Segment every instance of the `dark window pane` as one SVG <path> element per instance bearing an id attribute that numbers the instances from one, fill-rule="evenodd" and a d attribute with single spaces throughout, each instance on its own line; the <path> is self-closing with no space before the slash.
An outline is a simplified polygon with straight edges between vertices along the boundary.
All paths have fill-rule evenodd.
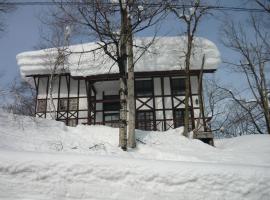
<path id="1" fill-rule="evenodd" d="M 46 100 L 44 99 L 38 99 L 37 104 L 37 112 L 46 112 Z"/>
<path id="2" fill-rule="evenodd" d="M 106 95 L 108 96 L 104 96 L 104 100 L 105 102 L 103 104 L 103 110 L 106 111 L 119 111 L 120 109 L 120 103 L 119 96 L 117 95 Z"/>
<path id="3" fill-rule="evenodd" d="M 114 113 L 116 112 L 112 113 L 104 113 L 104 121 L 105 125 L 113 127 L 119 127 L 119 112 Z"/>
<path id="4" fill-rule="evenodd" d="M 144 112 L 138 112 L 137 115 L 138 120 L 143 120 L 144 118 L 144 114 L 145 116 Z"/>
<path id="5" fill-rule="evenodd" d="M 68 103 L 67 104 L 68 100 L 66 99 L 60 99 L 59 102 L 59 111 L 67 111 L 67 107 Z"/>
<path id="6" fill-rule="evenodd" d="M 139 111 L 138 113 L 137 111 L 136 118 L 136 128 L 142 130 L 153 130 L 153 112 L 151 111 Z"/>
<path id="7" fill-rule="evenodd" d="M 185 93 L 185 79 L 183 78 L 174 78 L 176 79 L 172 79 L 172 94 L 175 95 L 184 95 Z"/>
<path id="8" fill-rule="evenodd" d="M 104 96 L 103 111 L 104 109 L 104 121 L 105 125 L 114 127 L 118 127 L 119 125 L 119 118 L 120 104 L 119 95 L 108 95 Z"/>
<path id="9" fill-rule="evenodd" d="M 174 116 L 175 128 L 179 127 L 184 125 L 184 113 L 185 109 L 178 109 L 174 110 Z"/>
<path id="10" fill-rule="evenodd" d="M 184 125 L 185 109 L 183 108 L 179 108 L 181 109 L 175 109 L 173 113 L 174 114 L 174 118 L 175 128 L 182 126 L 184 126 Z M 191 123 L 191 112 L 189 112 L 189 120 Z"/>
<path id="11" fill-rule="evenodd" d="M 137 96 L 152 96 L 153 93 L 153 89 L 152 80 L 136 80 L 135 85 L 135 92 Z"/>
<path id="12" fill-rule="evenodd" d="M 104 113 L 104 118 L 105 122 L 112 121 L 118 121 L 119 119 L 119 113 Z"/>

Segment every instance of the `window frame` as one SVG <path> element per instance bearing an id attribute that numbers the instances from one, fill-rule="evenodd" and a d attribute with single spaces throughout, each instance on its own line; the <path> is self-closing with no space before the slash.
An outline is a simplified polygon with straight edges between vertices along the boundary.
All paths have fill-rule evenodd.
<path id="1" fill-rule="evenodd" d="M 103 103 L 103 110 L 104 112 L 113 111 L 120 111 L 120 96 L 118 95 L 104 95 L 103 98 L 104 102 Z M 111 102 L 106 100 L 112 100 Z M 111 106 L 113 107 L 110 107 Z"/>
<path id="2" fill-rule="evenodd" d="M 141 110 L 136 112 L 136 129 L 138 129 L 148 131 L 152 131 L 154 128 L 154 112 L 151 110 Z M 148 118 L 147 114 L 151 114 L 150 118 Z M 140 114 L 144 118 L 139 119 Z"/>
<path id="3" fill-rule="evenodd" d="M 174 109 L 173 112 L 174 124 L 174 128 L 178 128 L 179 127 L 184 126 L 185 112 L 185 108 L 177 108 L 179 109 Z M 179 111 L 182 112 L 183 116 L 182 118 L 176 116 L 179 116 Z"/>
<path id="4" fill-rule="evenodd" d="M 114 121 L 112 122 L 119 121 L 119 116 L 120 118 L 119 113 L 120 112 L 106 112 L 108 113 L 104 113 L 104 120 L 105 124 L 107 122 L 111 122 Z M 117 119 L 106 120 L 106 117 L 111 117 L 112 116 L 118 116 Z"/>
<path id="5" fill-rule="evenodd" d="M 172 78 L 171 81 L 171 87 L 172 95 L 175 96 L 180 96 L 185 95 L 185 91 L 186 87 L 185 82 L 186 80 L 185 79 L 187 78 L 183 77 L 178 77 L 176 78 Z M 184 82 L 182 82 L 183 84 L 184 85 L 179 84 L 181 83 L 182 80 Z M 178 84 L 175 84 L 176 83 Z"/>
<path id="6" fill-rule="evenodd" d="M 120 96 L 118 95 L 103 95 L 103 101 L 104 99 L 103 106 L 103 123 L 106 125 L 113 127 L 117 127 L 119 126 L 120 112 Z M 117 119 L 115 120 L 106 120 L 106 117 L 110 117 L 111 116 L 117 116 Z"/>
<path id="7" fill-rule="evenodd" d="M 47 100 L 45 99 L 37 99 L 37 104 L 36 113 L 45 113 L 47 109 Z M 41 104 L 45 104 L 41 107 L 43 107 L 43 109 L 40 109 L 40 107 L 41 103 L 39 102 L 44 102 Z"/>
<path id="8" fill-rule="evenodd" d="M 138 79 L 136 80 L 135 81 L 135 94 L 137 97 L 146 96 L 153 96 L 154 92 L 154 87 L 152 79 Z M 141 84 L 143 85 L 138 87 L 138 85 L 139 85 Z M 146 84 L 147 81 L 150 84 Z M 147 87 L 144 86 L 147 85 Z M 149 87 L 148 89 L 146 88 Z"/>
<path id="9" fill-rule="evenodd" d="M 59 98 L 58 109 L 59 112 L 64 112 L 68 111 L 68 98 Z M 62 104 L 63 100 L 65 102 L 66 103 Z M 65 105 L 64 106 L 64 107 L 61 106 Z"/>
<path id="10" fill-rule="evenodd" d="M 77 111 L 79 106 L 79 103 L 78 98 L 74 97 L 70 98 L 68 100 L 68 110 L 71 111 Z M 71 101 L 73 100 L 77 101 L 73 103 L 76 103 L 76 108 L 74 109 L 70 109 L 75 105 L 70 104 L 74 102 Z"/>
<path id="11" fill-rule="evenodd" d="M 185 108 L 177 108 L 173 110 L 173 116 L 174 124 L 174 128 L 175 128 L 179 127 L 184 126 L 185 110 Z M 183 117 L 181 123 L 178 122 L 180 121 L 178 120 L 177 120 L 176 116 L 178 111 L 182 111 L 183 113 Z M 189 123 L 191 123 L 191 108 L 189 108 Z M 181 125 L 178 125 L 178 123 L 179 123 Z"/>

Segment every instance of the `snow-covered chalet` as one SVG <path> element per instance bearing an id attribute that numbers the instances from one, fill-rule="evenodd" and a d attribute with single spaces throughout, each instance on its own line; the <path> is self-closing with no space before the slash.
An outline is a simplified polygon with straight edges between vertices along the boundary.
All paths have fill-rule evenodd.
<path id="1" fill-rule="evenodd" d="M 87 43 L 67 47 L 69 52 L 65 61 L 64 67 L 60 67 L 54 71 L 55 75 L 51 90 L 49 87 L 49 79 L 53 69 L 57 52 L 56 48 L 21 53 L 17 55 L 17 62 L 20 67 L 21 75 L 25 78 L 32 79 L 37 91 L 36 102 L 36 117 L 51 118 L 50 98 L 49 89 L 51 92 L 56 113 L 56 119 L 65 122 L 67 125 L 74 126 L 78 124 L 85 124 L 94 125 L 99 124 L 117 127 L 119 118 L 119 79 L 118 68 L 108 56 L 104 55 L 102 51 L 93 53 L 91 50 L 97 48 L 98 43 Z M 144 130 L 153 130 L 162 131 L 178 127 L 183 125 L 184 110 L 185 88 L 184 58 L 186 46 L 185 37 L 159 37 L 135 64 L 135 88 L 136 110 L 136 128 Z M 207 132 L 207 120 L 204 114 L 204 107 L 199 108 L 199 102 L 203 100 L 203 95 L 199 95 L 198 84 L 200 73 L 214 73 L 220 62 L 220 54 L 215 44 L 208 40 L 203 38 L 195 38 L 191 61 L 190 78 L 191 82 L 191 86 L 190 90 L 191 94 L 189 103 L 190 109 L 191 124 L 194 129 L 197 120 L 204 118 L 200 122 Z M 153 38 L 138 38 L 133 42 L 138 46 L 147 44 Z M 141 55 L 141 48 L 134 47 L 135 58 Z M 203 57 L 205 58 L 203 69 L 202 66 Z"/>

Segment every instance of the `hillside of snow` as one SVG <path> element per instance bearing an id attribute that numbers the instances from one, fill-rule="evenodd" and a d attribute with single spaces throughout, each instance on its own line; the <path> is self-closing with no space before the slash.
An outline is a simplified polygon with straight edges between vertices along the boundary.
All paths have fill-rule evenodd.
<path id="1" fill-rule="evenodd" d="M 231 199 L 270 199 L 270 135 L 252 135 L 235 138 L 214 140 L 216 147 L 212 147 L 197 140 L 191 140 L 181 136 L 182 128 L 163 132 L 156 132 L 136 131 L 138 149 L 123 152 L 118 146 L 118 129 L 101 126 L 87 126 L 67 127 L 63 123 L 49 120 L 17 116 L 1 112 L 0 121 L 0 199 L 118 199 Z"/>

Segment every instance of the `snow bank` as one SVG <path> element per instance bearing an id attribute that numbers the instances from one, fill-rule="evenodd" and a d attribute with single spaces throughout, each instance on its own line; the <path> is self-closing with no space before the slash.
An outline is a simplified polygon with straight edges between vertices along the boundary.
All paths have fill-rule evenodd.
<path id="1" fill-rule="evenodd" d="M 147 160 L 107 157 L 68 155 L 55 154 L 25 153 L 9 152 L 3 151 L 0 155 L 1 164 L 0 171 L 0 198 L 3 199 L 72 199 L 102 199 L 106 200 L 111 199 L 119 200 L 134 199 L 156 199 L 161 200 L 168 199 L 172 200 L 201 199 L 226 199 L 231 200 L 248 199 L 257 200 L 269 199 L 270 189 L 270 172 L 268 167 L 259 167 L 235 165 L 215 165 L 199 163 Z"/>
<path id="2" fill-rule="evenodd" d="M 0 113 L 0 149 L 11 151 L 24 151 L 58 153 L 69 153 L 93 155 L 102 155 L 120 157 L 144 159 L 163 160 L 194 162 L 203 162 L 235 164 L 262 165 L 270 165 L 270 140 L 268 135 L 257 135 L 245 136 L 237 138 L 216 140 L 215 142 L 217 149 L 198 140 L 191 140 L 181 135 L 183 128 L 173 129 L 165 132 L 145 131 L 136 130 L 137 142 L 138 146 L 135 150 L 131 150 L 127 153 L 118 148 L 118 129 L 104 126 L 89 126 L 79 125 L 76 127 L 66 127 L 64 123 L 51 120 L 25 117 Z"/>
<path id="3" fill-rule="evenodd" d="M 184 57 L 187 44 L 186 37 L 182 36 L 183 37 L 158 37 L 148 50 L 135 65 L 135 71 L 139 72 L 156 71 L 167 71 L 184 69 L 185 65 L 184 64 L 185 60 Z M 88 43 L 84 44 L 69 46 L 66 51 L 68 55 L 65 65 L 66 72 L 70 72 L 72 76 L 87 76 L 101 74 L 118 73 L 118 68 L 112 60 L 100 50 L 93 52 L 89 52 L 99 47 L 98 43 Z M 49 74 L 57 54 L 57 50 L 52 48 L 53 49 L 47 49 L 21 53 L 17 55 L 17 62 L 20 67 L 22 76 L 38 74 Z M 191 70 L 201 69 L 201 66 L 203 55 L 205 55 L 205 62 L 204 69 L 217 69 L 217 67 L 220 63 L 220 54 L 215 44 L 208 40 L 207 39 L 198 37 L 194 41 L 194 46 L 191 61 Z M 153 39 L 149 37 L 144 38 L 137 38 L 134 42 L 138 47 L 134 49 L 135 60 L 140 57 L 143 50 L 139 47 L 147 46 Z M 59 68 L 58 73 L 63 72 Z M 109 51 L 114 52 L 112 48 Z"/>
<path id="4" fill-rule="evenodd" d="M 208 199 L 251 199 L 270 199 L 270 135 L 255 135 L 228 139 L 216 140 L 216 149 L 197 140 L 191 140 L 181 136 L 182 128 L 163 132 L 156 132 L 136 131 L 138 148 L 125 153 L 118 148 L 118 129 L 101 126 L 90 126 L 66 127 L 63 123 L 49 120 L 31 118 L 19 116 L 14 116 L 0 112 L 0 199 L 120 199 Z"/>

